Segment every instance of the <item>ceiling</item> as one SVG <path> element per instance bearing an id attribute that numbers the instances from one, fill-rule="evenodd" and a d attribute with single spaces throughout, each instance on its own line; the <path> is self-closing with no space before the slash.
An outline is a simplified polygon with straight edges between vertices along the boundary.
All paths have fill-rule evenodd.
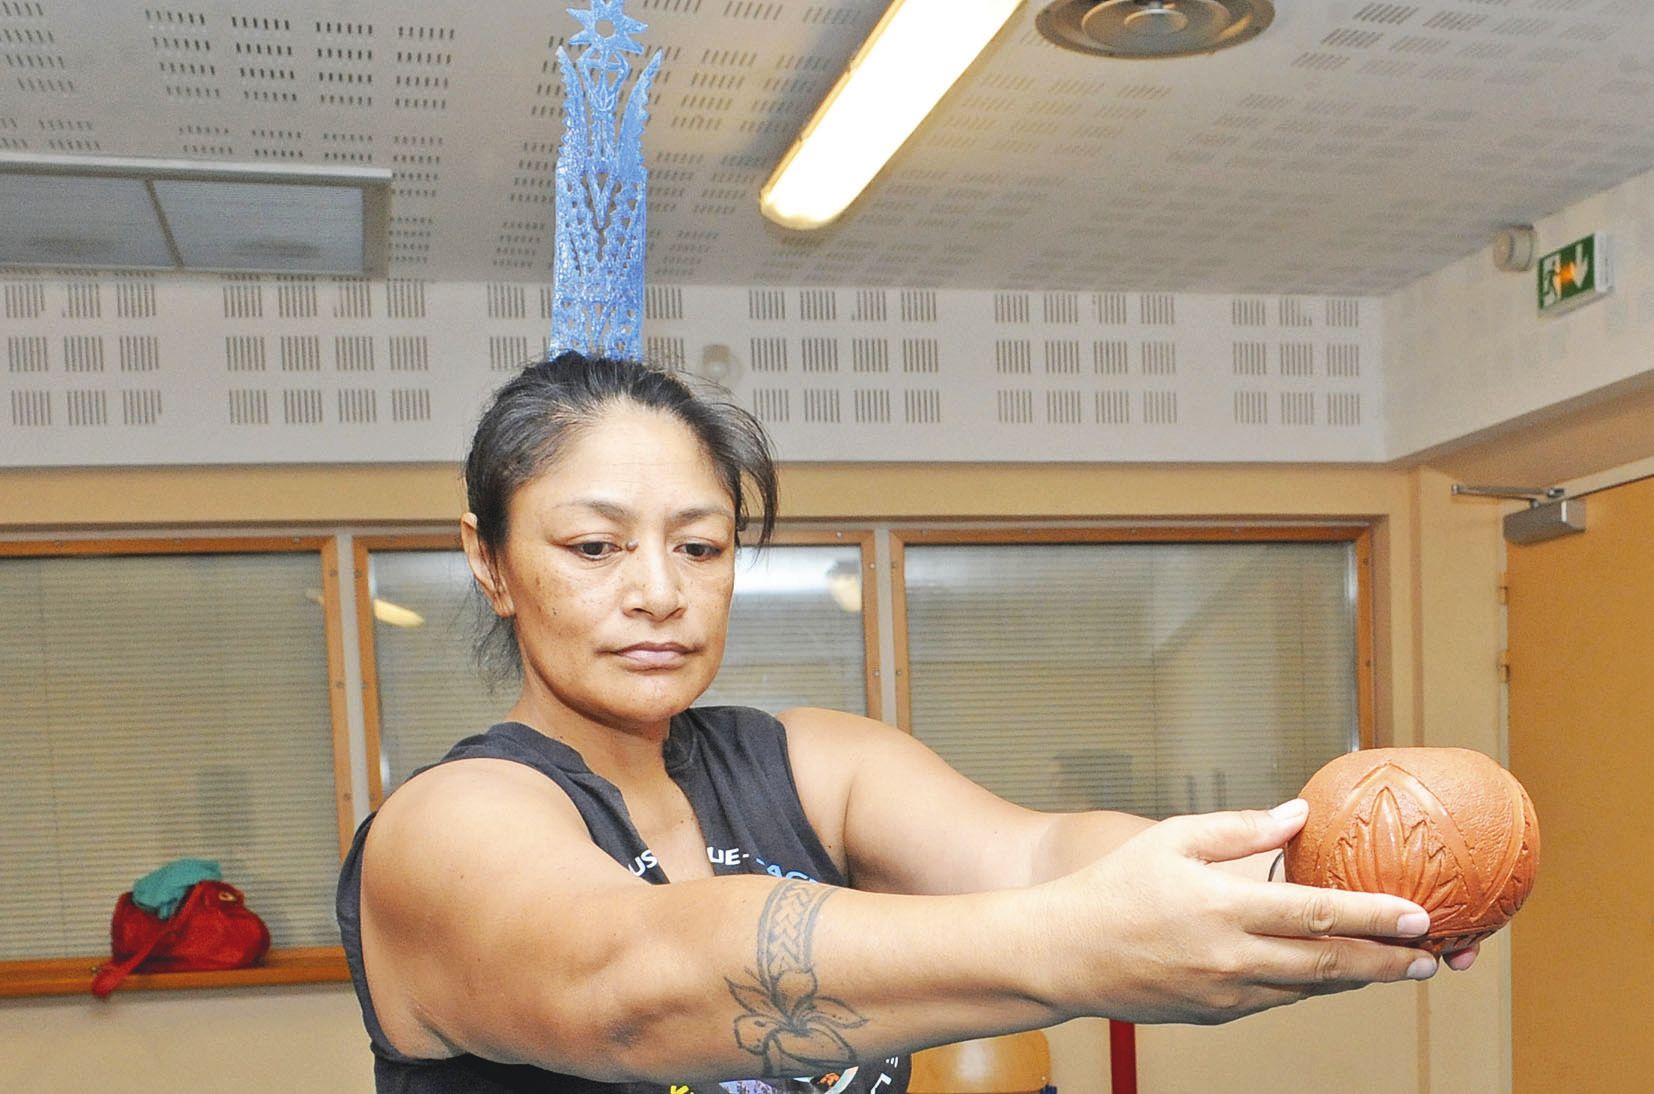
<path id="1" fill-rule="evenodd" d="M 1529 222 L 1654 167 L 1654 5 L 1642 0 L 1276 1 L 1276 20 L 1258 39 L 1231 51 L 1185 59 L 1126 62 L 1062 51 L 1036 35 L 1032 0 L 838 225 L 808 235 L 779 229 L 759 216 L 756 192 L 884 8 L 872 0 L 631 0 L 627 11 L 650 24 L 640 40 L 666 54 L 652 100 L 649 278 L 657 283 L 1383 294 L 1485 246 L 1498 225 Z M 562 123 L 554 49 L 578 29 L 567 0 L 366 0 L 13 0 L 0 6 L 0 151 L 383 167 L 393 170 L 389 276 L 476 281 L 547 280 L 551 266 L 552 166 Z"/>

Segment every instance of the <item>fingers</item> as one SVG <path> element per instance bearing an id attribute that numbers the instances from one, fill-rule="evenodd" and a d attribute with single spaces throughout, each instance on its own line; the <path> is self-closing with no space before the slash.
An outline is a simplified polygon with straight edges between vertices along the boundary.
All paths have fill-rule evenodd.
<path id="1" fill-rule="evenodd" d="M 1363 893 L 1283 883 L 1247 888 L 1239 892 L 1241 924 L 1252 934 L 1309 938 L 1332 936 L 1409 939 L 1419 937 L 1429 929 L 1429 916 L 1420 906 L 1402 898 L 1384 894 Z"/>
<path id="2" fill-rule="evenodd" d="M 1293 799 L 1266 812 L 1253 810 L 1223 812 L 1174 818 L 1162 824 L 1181 852 L 1208 862 L 1223 862 L 1282 847 L 1302 826 L 1308 812 L 1308 804 L 1301 799 Z"/>
<path id="3" fill-rule="evenodd" d="M 1267 940 L 1253 974 L 1257 981 L 1286 987 L 1295 985 L 1310 994 L 1328 994 L 1375 983 L 1430 979 L 1436 971 L 1437 959 L 1426 951 L 1359 938 L 1298 939 L 1280 938 Z"/>
<path id="4" fill-rule="evenodd" d="M 1471 967 L 1479 952 L 1479 943 L 1466 949 L 1446 955 L 1443 960 L 1452 971 L 1464 971 Z"/>

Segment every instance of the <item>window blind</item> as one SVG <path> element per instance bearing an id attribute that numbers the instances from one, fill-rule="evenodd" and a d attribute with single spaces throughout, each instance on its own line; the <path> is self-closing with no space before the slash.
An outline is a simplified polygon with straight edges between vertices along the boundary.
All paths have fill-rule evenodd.
<path id="1" fill-rule="evenodd" d="M 515 682 L 492 691 L 479 672 L 474 655 L 475 642 L 494 616 L 481 596 L 472 592 L 473 578 L 460 550 L 379 550 L 369 554 L 370 585 L 376 598 L 416 611 L 425 622 L 416 628 L 374 622 L 373 648 L 379 705 L 380 777 L 386 795 L 419 768 L 440 759 L 459 739 L 480 732 L 498 720 L 517 698 Z"/>
<path id="2" fill-rule="evenodd" d="M 1215 809 L 1267 807 L 1292 796 L 1321 764 L 1358 743 L 1354 550 L 1346 542 L 1267 543 L 922 545 L 906 547 L 905 565 L 912 719 L 915 733 L 968 776 L 1003 796 L 1033 808 L 1060 810 L 1112 808 L 1154 817 Z"/>
<path id="3" fill-rule="evenodd" d="M 816 705 L 861 712 L 866 710 L 864 641 L 860 608 L 860 550 L 856 547 L 779 545 L 738 555 L 729 634 L 722 669 L 698 704 L 738 704 L 774 711 L 797 705 Z M 387 794 L 420 767 L 439 759 L 456 741 L 496 722 L 516 699 L 516 683 L 491 692 L 478 675 L 472 651 L 481 626 L 492 617 L 472 589 L 473 580 L 460 550 L 375 550 L 368 556 L 373 596 L 419 612 L 427 623 L 413 628 L 375 621 L 373 639 L 380 712 L 381 778 Z"/>
<path id="4" fill-rule="evenodd" d="M 861 604 L 861 552 L 858 546 L 778 545 L 758 551 L 743 550 L 738 558 L 729 637 L 722 669 L 700 703 L 752 706 L 774 713 L 796 706 L 816 706 L 862 714 L 867 713 L 865 636 Z"/>
<path id="5" fill-rule="evenodd" d="M 294 553 L 0 559 L 0 798 L 7 814 L 0 841 L 0 960 L 108 953 L 110 916 L 117 897 L 142 875 L 177 857 L 212 858 L 268 924 L 277 947 L 335 944 L 332 896 L 338 864 L 328 673 L 318 554 Z"/>

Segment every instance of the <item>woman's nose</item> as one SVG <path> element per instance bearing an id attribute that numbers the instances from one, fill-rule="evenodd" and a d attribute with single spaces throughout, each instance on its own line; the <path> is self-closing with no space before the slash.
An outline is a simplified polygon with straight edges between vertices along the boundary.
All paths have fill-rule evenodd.
<path id="1" fill-rule="evenodd" d="M 628 542 L 626 563 L 628 579 L 625 606 L 628 612 L 639 612 L 655 618 L 667 618 L 682 609 L 684 601 L 681 581 L 665 545 L 652 546 L 641 542 L 635 548 Z"/>

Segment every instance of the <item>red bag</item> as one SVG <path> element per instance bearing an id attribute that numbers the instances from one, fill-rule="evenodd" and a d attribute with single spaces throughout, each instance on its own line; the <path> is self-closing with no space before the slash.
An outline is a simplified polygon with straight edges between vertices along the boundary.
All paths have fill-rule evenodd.
<path id="1" fill-rule="evenodd" d="M 113 912 L 111 931 L 113 961 L 98 968 L 90 989 L 99 999 L 107 996 L 130 974 L 141 967 L 144 972 L 235 969 L 257 964 L 270 948 L 270 932 L 260 917 L 245 906 L 242 892 L 222 881 L 204 880 L 195 884 L 176 912 L 164 921 L 133 903 L 131 892 L 122 893 Z"/>

